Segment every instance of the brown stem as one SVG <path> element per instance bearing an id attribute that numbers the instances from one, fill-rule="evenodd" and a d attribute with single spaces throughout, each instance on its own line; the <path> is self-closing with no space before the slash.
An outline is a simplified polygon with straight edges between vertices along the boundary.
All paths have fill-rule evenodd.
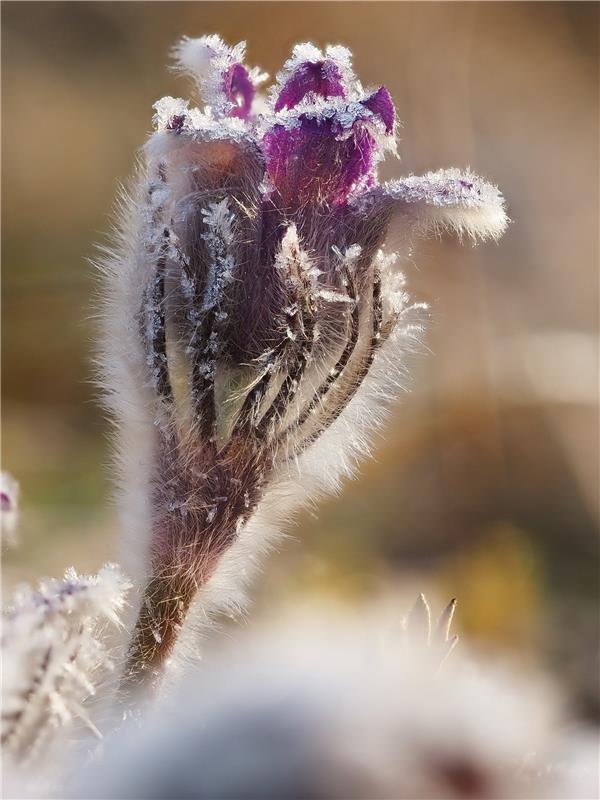
<path id="1" fill-rule="evenodd" d="M 164 572 L 151 578 L 146 588 L 130 645 L 122 681 L 121 689 L 132 690 L 157 683 L 159 679 L 162 666 L 173 650 L 178 634 L 197 591 L 199 587 L 197 581 L 189 576 L 168 574 Z"/>
<path id="2" fill-rule="evenodd" d="M 159 683 L 163 666 L 171 654 L 196 594 L 211 578 L 223 555 L 234 543 L 242 526 L 247 522 L 258 504 L 268 474 L 269 462 L 265 459 L 257 460 L 257 444 L 231 441 L 220 455 L 221 461 L 210 469 L 203 485 L 198 485 L 195 475 L 189 475 L 179 460 L 172 468 L 178 471 L 179 491 L 174 496 L 182 501 L 180 505 L 157 517 L 154 544 L 153 570 L 145 590 L 130 644 L 121 686 L 127 694 L 144 687 L 152 688 Z M 202 503 L 200 489 L 206 493 L 206 503 Z M 206 518 L 209 500 L 214 501 Z M 164 498 L 155 501 L 164 508 Z M 236 473 L 245 479 L 236 479 Z"/>

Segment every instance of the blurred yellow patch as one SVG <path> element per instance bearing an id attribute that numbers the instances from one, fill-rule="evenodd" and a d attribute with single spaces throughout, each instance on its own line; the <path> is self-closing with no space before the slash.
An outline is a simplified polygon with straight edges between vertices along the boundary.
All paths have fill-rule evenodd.
<path id="1" fill-rule="evenodd" d="M 449 558 L 441 569 L 438 586 L 442 596 L 456 594 L 459 586 L 460 628 L 471 637 L 513 647 L 531 646 L 536 629 L 539 625 L 543 590 L 540 564 L 527 534 L 514 525 L 506 523 L 497 523 L 485 531 L 480 540 L 468 549 Z"/>

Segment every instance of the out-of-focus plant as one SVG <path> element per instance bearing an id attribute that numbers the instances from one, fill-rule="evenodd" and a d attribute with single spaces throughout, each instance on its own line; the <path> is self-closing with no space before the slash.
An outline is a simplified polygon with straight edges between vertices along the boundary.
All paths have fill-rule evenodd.
<path id="1" fill-rule="evenodd" d="M 82 720 L 96 736 L 100 734 L 86 712 L 84 704 L 95 692 L 95 686 L 105 671 L 113 667 L 102 641 L 103 624 L 107 621 L 116 624 L 130 585 L 115 565 L 105 565 L 96 576 L 80 576 L 72 569 L 68 569 L 63 580 L 54 579 L 43 582 L 37 590 L 24 586 L 17 591 L 12 606 L 3 614 L 1 643 L 2 665 L 2 750 L 18 761 L 32 759 L 58 729 L 76 719 Z"/>
<path id="2" fill-rule="evenodd" d="M 334 489 L 369 447 L 369 435 L 405 384 L 406 358 L 420 340 L 423 304 L 410 304 L 395 264 L 418 237 L 448 230 L 475 240 L 501 236 L 507 224 L 503 200 L 497 189 L 469 172 L 451 169 L 379 184 L 376 170 L 386 151 L 395 152 L 396 111 L 385 87 L 366 92 L 353 72 L 348 49 L 299 44 L 265 97 L 257 89 L 267 76 L 244 65 L 244 43 L 228 48 L 217 36 L 183 40 L 174 51 L 179 69 L 192 74 L 205 108 L 190 107 L 188 101 L 166 97 L 156 103 L 155 130 L 144 149 L 140 174 L 122 212 L 120 243 L 102 262 L 107 277 L 102 364 L 108 402 L 117 420 L 123 511 L 130 556 L 126 567 L 142 588 L 123 686 L 155 685 L 185 631 L 219 611 L 237 608 L 244 601 L 242 589 L 261 554 L 300 502 Z"/>
<path id="3" fill-rule="evenodd" d="M 130 583 L 115 564 L 107 564 L 95 575 L 78 575 L 73 568 L 67 569 L 63 579 L 45 579 L 36 590 L 24 584 L 16 589 L 11 605 L 2 612 L 0 643 L 1 669 L 1 744 L 6 764 L 15 769 L 16 785 L 22 790 L 31 785 L 22 769 L 29 763 L 41 763 L 58 741 L 68 742 L 73 724 L 78 721 L 97 738 L 102 738 L 89 710 L 89 702 L 113 668 L 106 639 L 107 623 L 118 626 Z M 2 473 L 0 518 L 3 536 L 8 535 L 11 544 L 15 544 L 19 509 L 19 484 L 7 473 Z M 43 774 L 35 789 L 48 790 L 49 774 Z"/>
<path id="4" fill-rule="evenodd" d="M 107 744 L 104 761 L 81 770 L 74 778 L 68 797 L 151 800 L 175 797 L 181 800 L 284 800 L 293 798 L 415 800 L 556 798 L 578 800 L 596 797 L 596 738 L 587 731 L 567 729 L 562 722 L 559 695 L 547 679 L 478 657 L 475 662 L 461 645 L 440 669 L 434 636 L 429 637 L 429 614 L 424 598 L 419 598 L 403 632 L 400 626 L 382 637 L 382 607 L 352 618 L 321 607 L 317 612 L 287 617 L 273 628 L 250 632 L 198 670 L 194 668 L 177 692 L 145 719 L 141 729 L 132 721 Z M 452 603 L 441 617 L 440 640 L 447 640 Z"/>

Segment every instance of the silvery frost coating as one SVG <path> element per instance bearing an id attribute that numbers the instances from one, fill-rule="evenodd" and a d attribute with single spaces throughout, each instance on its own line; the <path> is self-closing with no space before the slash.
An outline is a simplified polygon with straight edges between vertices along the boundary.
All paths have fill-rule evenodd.
<path id="1" fill-rule="evenodd" d="M 179 68 L 193 77 L 203 108 L 169 96 L 155 103 L 155 131 L 146 144 L 138 184 L 125 206 L 120 246 L 105 259 L 108 285 L 103 363 L 110 404 L 119 421 L 120 456 L 124 481 L 122 506 L 132 557 L 127 566 L 142 588 L 124 683 L 151 682 L 186 632 L 185 621 L 207 621 L 216 610 L 234 613 L 243 605 L 243 588 L 258 558 L 295 506 L 318 493 L 334 490 L 368 447 L 368 433 L 381 422 L 385 405 L 402 390 L 407 355 L 420 340 L 424 306 L 409 301 L 395 265 L 417 237 L 447 230 L 475 239 L 497 238 L 508 223 L 498 190 L 469 172 L 451 169 L 379 184 L 376 169 L 387 151 L 395 153 L 395 108 L 386 87 L 365 91 L 354 74 L 348 49 L 299 44 L 265 96 L 258 89 L 267 76 L 244 65 L 244 43 L 229 49 L 217 36 L 183 40 L 174 51 Z M 388 233 L 393 232 L 401 252 L 386 251 Z M 145 551 L 144 570 L 136 570 L 141 546 Z"/>
<path id="2" fill-rule="evenodd" d="M 70 568 L 62 580 L 45 580 L 36 591 L 25 585 L 18 589 L 11 607 L 3 613 L 0 651 L 2 658 L 2 700 L 1 739 L 3 751 L 11 762 L 29 761 L 56 737 L 58 729 L 78 718 L 100 738 L 99 733 L 89 718 L 85 704 L 95 692 L 98 681 L 112 666 L 101 637 L 107 621 L 117 625 L 130 584 L 115 565 L 107 564 L 95 575 L 78 575 Z"/>

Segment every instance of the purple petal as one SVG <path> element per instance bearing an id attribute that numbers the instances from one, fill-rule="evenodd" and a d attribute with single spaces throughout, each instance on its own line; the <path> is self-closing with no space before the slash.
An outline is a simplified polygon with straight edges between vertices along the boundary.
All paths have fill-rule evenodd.
<path id="1" fill-rule="evenodd" d="M 381 119 L 385 126 L 385 130 L 388 135 L 393 132 L 395 121 L 395 108 L 391 96 L 384 85 L 375 92 L 362 101 L 361 104 L 370 110 L 373 114 Z"/>
<path id="2" fill-rule="evenodd" d="M 337 97 L 346 98 L 346 91 L 343 85 L 341 72 L 338 66 L 330 59 L 326 59 L 315 62 L 304 62 L 296 68 L 281 90 L 275 104 L 275 112 L 282 109 L 295 107 L 307 94 L 312 93 L 324 98 Z"/>
<path id="3" fill-rule="evenodd" d="M 291 128 L 277 123 L 266 133 L 263 143 L 269 177 L 283 206 L 288 208 L 299 207 L 307 203 L 338 205 L 345 203 L 352 191 L 372 174 L 377 147 L 374 137 L 360 120 L 354 123 L 350 130 L 344 132 L 335 117 L 315 118 L 302 115 L 297 126 Z"/>
<path id="4" fill-rule="evenodd" d="M 276 113 L 275 122 L 264 136 L 263 145 L 269 177 L 280 202 L 287 208 L 299 207 L 306 203 L 342 205 L 351 195 L 376 185 L 375 166 L 380 158 L 383 147 L 393 142 L 395 111 L 391 98 L 384 86 L 360 101 L 346 104 L 334 101 L 324 107 L 300 113 L 283 109 Z M 291 80 L 284 88 L 278 102 L 295 102 L 301 90 L 310 85 L 307 81 L 294 87 L 299 92 L 284 94 Z"/>
<path id="5" fill-rule="evenodd" d="M 224 90 L 227 97 L 233 106 L 229 116 L 246 119 L 249 115 L 256 90 L 248 71 L 242 64 L 237 63 L 230 66 L 224 75 Z"/>

